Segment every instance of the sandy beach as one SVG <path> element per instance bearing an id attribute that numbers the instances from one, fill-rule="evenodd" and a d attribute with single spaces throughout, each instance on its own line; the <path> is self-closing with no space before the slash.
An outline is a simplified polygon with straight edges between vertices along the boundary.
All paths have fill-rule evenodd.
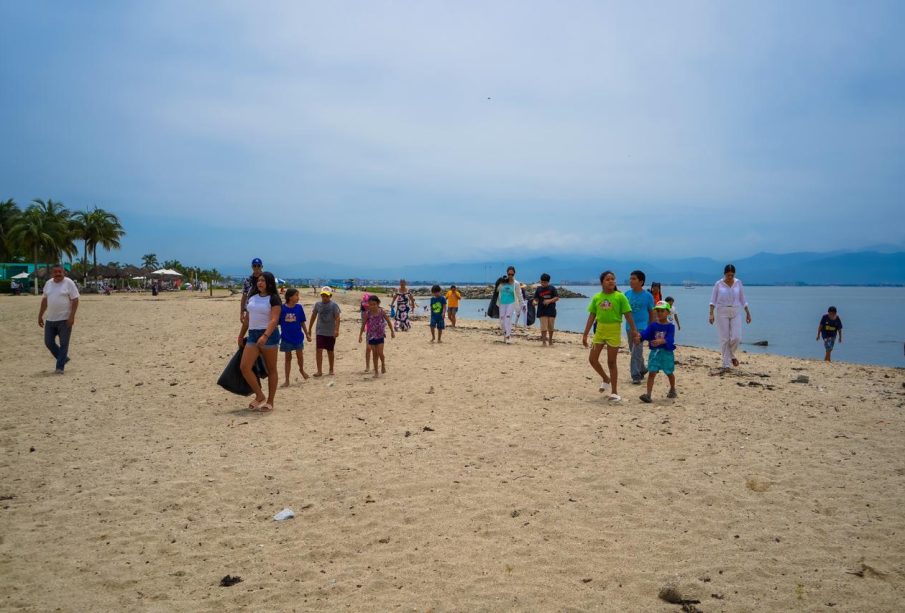
<path id="1" fill-rule="evenodd" d="M 345 297 L 336 376 L 280 388 L 273 414 L 248 412 L 247 400 L 216 387 L 216 380 L 235 348 L 239 296 L 210 297 L 184 294 L 83 296 L 66 375 L 57 377 L 37 324 L 38 297 L 0 297 L 0 380 L 4 398 L 0 424 L 0 609 L 34 611 L 352 610 L 357 611 L 680 611 L 657 596 L 665 585 L 677 588 L 690 611 L 902 611 L 905 598 L 905 370 L 745 354 L 738 372 L 719 376 L 717 352 L 679 346 L 677 353 L 678 400 L 665 400 L 666 382 L 658 379 L 651 406 L 637 400 L 642 389 L 628 384 L 628 355 L 620 355 L 622 404 L 612 405 L 599 394 L 578 335 L 559 334 L 554 348 L 541 348 L 536 328 L 505 346 L 493 322 L 465 321 L 433 345 L 424 318 L 386 344 L 388 374 L 375 380 L 365 373 L 356 307 Z M 286 506 L 296 511 L 295 519 L 275 523 L 271 517 Z M 236 586 L 219 587 L 225 574 L 243 578 Z M 306 347 L 306 369 L 314 371 L 314 350 Z M 308 315 L 314 298 L 309 289 L 301 299 Z"/>

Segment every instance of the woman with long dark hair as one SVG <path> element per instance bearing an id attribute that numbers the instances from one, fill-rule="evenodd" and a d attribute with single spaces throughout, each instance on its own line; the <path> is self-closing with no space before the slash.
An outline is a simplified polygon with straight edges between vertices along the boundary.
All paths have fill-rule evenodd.
<path id="1" fill-rule="evenodd" d="M 521 285 L 515 278 L 516 269 L 510 265 L 507 269 L 507 274 L 498 281 L 496 304 L 499 310 L 500 325 L 504 338 L 504 342 L 508 344 L 512 342 L 511 338 L 513 325 L 517 322 L 521 310 L 521 306 L 524 301 L 522 297 Z"/>
<path id="2" fill-rule="evenodd" d="M 278 381 L 277 362 L 277 354 L 280 342 L 280 332 L 278 327 L 282 305 L 274 275 L 265 271 L 258 276 L 256 282 L 256 292 L 248 296 L 246 304 L 247 315 L 243 319 L 242 331 L 239 337 L 239 345 L 245 344 L 241 362 L 241 372 L 255 394 L 255 399 L 249 405 L 249 409 L 266 412 L 273 410 Z M 266 399 L 253 370 L 253 366 L 259 356 L 263 357 L 267 369 L 268 393 Z M 247 329 L 248 338 L 243 338 Z"/>
<path id="3" fill-rule="evenodd" d="M 736 267 L 732 264 L 727 264 L 724 269 L 724 276 L 714 284 L 709 307 L 709 322 L 712 326 L 716 322 L 719 334 L 722 357 L 722 368 L 727 369 L 738 366 L 739 362 L 735 355 L 741 340 L 741 314 L 742 308 L 746 315 L 746 321 L 749 325 L 752 320 L 748 304 L 746 300 L 742 283 L 736 276 Z"/>

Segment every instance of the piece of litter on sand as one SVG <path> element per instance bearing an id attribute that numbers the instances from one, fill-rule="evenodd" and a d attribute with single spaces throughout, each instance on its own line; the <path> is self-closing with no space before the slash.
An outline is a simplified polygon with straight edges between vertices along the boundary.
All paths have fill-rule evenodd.
<path id="1" fill-rule="evenodd" d="M 225 575 L 221 580 L 219 585 L 222 587 L 228 587 L 236 584 L 241 582 L 242 578 L 239 576 L 235 576 Z"/>
<path id="2" fill-rule="evenodd" d="M 295 517 L 295 512 L 288 508 L 284 508 L 284 509 L 273 516 L 273 521 L 281 521 L 293 518 Z"/>

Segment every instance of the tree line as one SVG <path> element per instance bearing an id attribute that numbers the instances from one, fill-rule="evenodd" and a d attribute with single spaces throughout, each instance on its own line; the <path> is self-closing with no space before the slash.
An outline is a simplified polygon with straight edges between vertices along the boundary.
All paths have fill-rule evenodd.
<path id="1" fill-rule="evenodd" d="M 108 263 L 103 271 L 97 264 L 98 247 L 109 251 L 121 248 L 121 240 L 126 233 L 117 215 L 101 208 L 95 207 L 85 210 L 70 210 L 61 201 L 35 199 L 23 209 L 11 198 L 0 202 L 0 262 L 32 262 L 36 271 L 40 263 L 62 262 L 67 258 L 73 272 L 87 281 L 89 276 L 120 276 L 101 274 L 133 267 L 115 262 Z M 189 278 L 212 280 L 219 280 L 223 276 L 215 269 L 205 270 L 198 267 L 187 266 L 176 260 L 163 261 L 163 267 L 173 269 Z M 142 269 L 149 271 L 160 267 L 156 254 L 146 254 L 142 259 Z M 82 253 L 81 262 L 73 264 L 73 259 L 79 256 L 79 245 Z M 89 255 L 92 263 L 89 268 Z"/>

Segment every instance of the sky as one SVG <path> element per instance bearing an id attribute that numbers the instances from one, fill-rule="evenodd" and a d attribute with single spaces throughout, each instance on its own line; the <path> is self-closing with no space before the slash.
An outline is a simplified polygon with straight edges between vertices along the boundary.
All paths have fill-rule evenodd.
<path id="1" fill-rule="evenodd" d="M 556 2 L 369 2 L 37 1 L 0 0 L 0 199 L 54 198 L 75 209 L 97 206 L 119 214 L 127 232 L 121 249 L 99 259 L 138 263 L 143 254 L 244 273 L 252 256 L 304 275 L 306 262 L 394 266 L 550 255 L 738 258 L 758 252 L 831 251 L 905 242 L 905 3 L 872 1 Z"/>

